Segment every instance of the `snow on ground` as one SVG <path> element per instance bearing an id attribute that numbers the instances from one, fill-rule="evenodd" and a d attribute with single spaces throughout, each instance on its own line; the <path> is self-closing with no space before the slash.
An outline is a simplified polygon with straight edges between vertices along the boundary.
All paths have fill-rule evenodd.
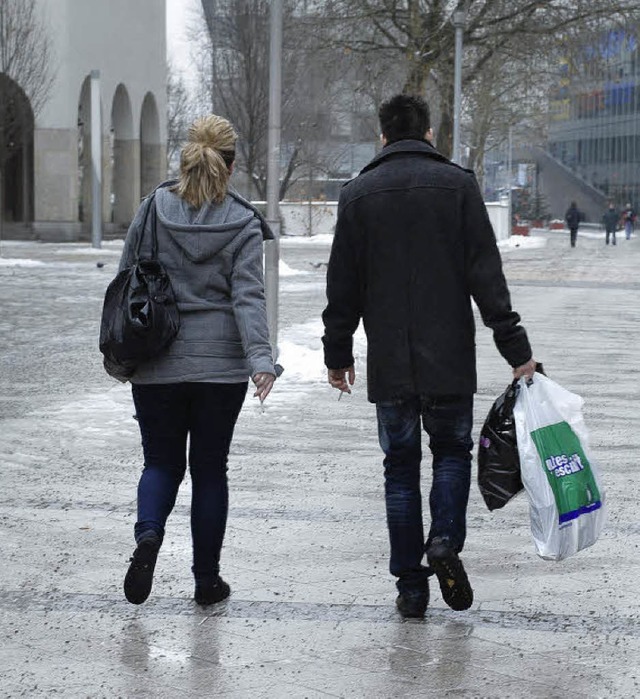
<path id="1" fill-rule="evenodd" d="M 93 449 L 108 449 L 114 438 L 124 439 L 130 436 L 134 410 L 131 398 L 131 388 L 129 384 L 123 384 L 115 381 L 108 391 L 90 392 L 75 397 L 71 400 L 52 405 L 32 413 L 34 418 L 45 417 L 48 425 L 57 425 L 66 435 L 65 439 L 70 446 L 80 437 L 85 444 L 92 443 Z"/>
<path id="2" fill-rule="evenodd" d="M 327 245 L 331 245 L 333 241 L 333 234 L 318 234 L 320 235 L 306 236 L 282 236 L 280 240 L 282 244 L 289 245 L 323 244 Z"/>
<path id="3" fill-rule="evenodd" d="M 39 261 L 30 259 L 12 258 L 0 258 L 0 267 L 37 267 L 44 266 L 46 263 Z"/>
<path id="4" fill-rule="evenodd" d="M 67 254 L 71 252 L 74 254 L 99 255 L 108 254 L 121 255 L 124 243 L 121 239 L 117 241 L 107 241 L 103 243 L 101 248 L 95 248 L 88 245 L 84 245 L 66 244 L 70 247 L 61 249 L 55 251 L 56 254 Z"/>
<path id="5" fill-rule="evenodd" d="M 548 241 L 544 236 L 512 236 L 505 240 L 498 241 L 499 247 L 504 249 L 519 248 L 523 249 L 544 247 Z M 333 241 L 333 234 L 324 234 L 323 235 L 292 237 L 284 237 L 280 239 L 285 246 L 293 246 L 311 244 L 316 244 L 331 245 Z M 588 237 L 599 237 L 600 234 L 584 233 Z M 579 235 L 583 235 L 582 231 Z"/>
<path id="6" fill-rule="evenodd" d="M 502 250 L 507 250 L 516 248 L 525 249 L 539 248 L 547 245 L 547 238 L 539 236 L 528 236 L 514 235 L 507 239 L 497 241 L 498 247 Z"/>
<path id="7" fill-rule="evenodd" d="M 281 259 L 279 261 L 279 274 L 281 277 L 285 277 L 301 275 L 306 275 L 311 272 L 304 270 L 297 270 L 292 268 L 286 263 Z"/>
<path id="8" fill-rule="evenodd" d="M 283 339 L 279 344 L 279 356 L 278 361 L 285 369 L 287 382 L 292 381 L 298 383 L 312 383 L 324 380 L 324 368 L 323 353 L 321 348 L 314 349 Z M 315 338 L 318 345 L 320 335 L 316 335 Z"/>

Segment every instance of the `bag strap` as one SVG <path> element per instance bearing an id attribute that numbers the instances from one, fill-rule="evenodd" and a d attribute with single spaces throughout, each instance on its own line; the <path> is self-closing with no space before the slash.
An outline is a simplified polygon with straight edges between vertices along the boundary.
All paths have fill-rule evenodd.
<path id="1" fill-rule="evenodd" d="M 156 213 L 155 200 L 155 190 L 149 197 L 149 201 L 144 216 L 140 236 L 137 243 L 136 250 L 136 260 L 139 260 L 140 256 L 140 252 L 144 236 L 146 230 L 146 226 L 150 211 L 153 209 L 152 214 L 151 226 L 152 240 L 152 244 L 151 259 L 156 259 L 157 253 Z"/>
<path id="2" fill-rule="evenodd" d="M 157 259 L 157 247 L 158 249 L 157 240 L 157 210 L 154 199 L 153 203 L 153 207 L 151 213 L 151 221 L 152 243 L 151 259 Z"/>

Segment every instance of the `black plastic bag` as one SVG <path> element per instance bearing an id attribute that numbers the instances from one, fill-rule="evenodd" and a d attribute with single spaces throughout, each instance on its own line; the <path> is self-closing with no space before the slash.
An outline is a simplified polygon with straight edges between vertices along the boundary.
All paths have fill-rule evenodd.
<path id="1" fill-rule="evenodd" d="M 488 414 L 480 434 L 478 452 L 478 483 L 480 491 L 487 506 L 490 511 L 501 508 L 523 489 L 520 471 L 520 462 L 517 445 L 513 410 L 519 389 L 518 381 L 514 380 L 494 403 Z"/>
<path id="2" fill-rule="evenodd" d="M 478 452 L 478 483 L 480 491 L 487 506 L 490 511 L 501 508 L 524 488 L 521 478 L 520 462 L 513 411 L 519 389 L 519 380 L 514 380 L 496 400 L 489 412 L 480 434 Z M 535 371 L 545 375 L 543 364 L 538 362 Z"/>

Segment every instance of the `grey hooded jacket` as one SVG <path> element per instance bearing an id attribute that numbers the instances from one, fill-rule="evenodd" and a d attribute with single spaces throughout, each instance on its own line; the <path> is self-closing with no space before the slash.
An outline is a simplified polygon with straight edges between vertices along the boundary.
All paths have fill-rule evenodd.
<path id="1" fill-rule="evenodd" d="M 179 307 L 181 326 L 178 336 L 161 356 L 138 366 L 130 382 L 144 384 L 192 382 L 242 382 L 260 372 L 275 373 L 267 325 L 263 277 L 263 228 L 266 224 L 254 208 L 233 191 L 219 204 L 205 204 L 198 211 L 164 186 L 156 190 L 158 257 L 169 275 Z M 142 204 L 128 231 L 120 264 L 120 271 L 133 264 L 147 201 Z M 151 253 L 151 215 L 142 242 L 141 258 Z"/>

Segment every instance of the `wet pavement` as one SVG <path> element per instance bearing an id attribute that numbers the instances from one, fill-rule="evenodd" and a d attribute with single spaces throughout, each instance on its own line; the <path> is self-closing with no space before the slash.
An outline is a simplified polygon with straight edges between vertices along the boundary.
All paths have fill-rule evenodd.
<path id="1" fill-rule="evenodd" d="M 487 512 L 474 481 L 472 487 L 464 561 L 475 590 L 475 603 L 467 612 L 453 612 L 443 603 L 436 584 L 425 620 L 404 622 L 394 610 L 395 588 L 387 569 L 388 544 L 384 515 L 382 472 L 373 408 L 366 400 L 363 379 L 364 343 L 360 334 L 356 348 L 359 374 L 353 395 L 341 399 L 325 384 L 319 340 L 327 241 L 282 240 L 282 255 L 291 273 L 281 278 L 281 348 L 285 372 L 262 410 L 249 398 L 240 417 L 230 458 L 231 512 L 221 568 L 233 591 L 230 600 L 205 611 L 191 600 L 188 478 L 183 485 L 158 562 L 152 596 L 139 608 L 126 603 L 120 588 L 134 544 L 135 490 L 141 467 L 139 439 L 128 389 L 104 375 L 96 345 L 102 295 L 117 266 L 118 246 L 111 243 L 98 253 L 80 245 L 0 243 L 0 539 L 3 563 L 0 574 L 0 695 L 10 697 L 447 697 L 635 697 L 640 695 L 639 519 L 637 514 L 638 430 L 640 239 L 620 240 L 614 249 L 596 234 L 580 235 L 576 249 L 569 249 L 567 233 L 539 233 L 547 245 L 505 248 L 503 255 L 515 307 L 522 315 L 537 356 L 552 379 L 583 396 L 593 452 L 603 471 L 610 521 L 598 544 L 561 563 L 542 561 L 534 552 L 524 494 L 496 513 Z M 492 402 L 509 381 L 509 370 L 492 345 L 491 332 L 478 324 L 478 386 L 474 439 Z M 425 456 L 424 485 L 429 486 L 429 459 Z"/>

